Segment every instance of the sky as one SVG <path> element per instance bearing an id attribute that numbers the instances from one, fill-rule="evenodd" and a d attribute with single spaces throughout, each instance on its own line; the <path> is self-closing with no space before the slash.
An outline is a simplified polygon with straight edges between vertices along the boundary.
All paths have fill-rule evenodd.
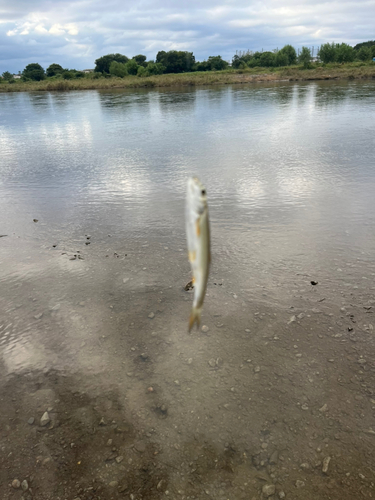
<path id="1" fill-rule="evenodd" d="M 37 62 L 46 68 L 52 63 L 57 63 L 65 68 L 86 69 L 95 67 L 95 59 L 103 55 L 117 52 L 131 57 L 142 53 L 149 59 L 155 59 L 158 50 L 185 50 L 193 52 L 197 60 L 201 61 L 212 55 L 220 55 L 227 60 L 231 60 L 236 51 L 251 50 L 272 50 L 290 43 L 297 49 L 304 45 L 315 49 L 322 43 L 331 42 L 355 44 L 364 41 L 375 39 L 375 0 L 346 0 L 330 1 L 308 0 L 190 0 L 186 2 L 169 0 L 0 0 L 0 74 L 5 71 L 21 72 L 27 64 Z"/>

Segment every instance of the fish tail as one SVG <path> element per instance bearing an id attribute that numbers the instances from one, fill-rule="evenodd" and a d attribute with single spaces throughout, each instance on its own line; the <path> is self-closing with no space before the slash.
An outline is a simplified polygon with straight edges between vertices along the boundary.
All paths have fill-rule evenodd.
<path id="1" fill-rule="evenodd" d="M 190 332 L 194 325 L 195 322 L 197 325 L 197 329 L 199 328 L 200 324 L 201 314 L 202 308 L 198 308 L 193 306 L 190 317 L 189 322 L 189 332 Z"/>

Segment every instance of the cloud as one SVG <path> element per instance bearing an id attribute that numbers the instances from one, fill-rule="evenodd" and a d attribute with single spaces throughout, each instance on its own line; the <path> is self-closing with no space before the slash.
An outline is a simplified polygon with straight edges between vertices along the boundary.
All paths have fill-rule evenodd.
<path id="1" fill-rule="evenodd" d="M 296 5 L 295 0 L 260 0 L 194 0 L 184 3 L 173 0 L 109 0 L 105 2 L 99 0 L 2 0 L 0 8 L 0 72 L 21 70 L 30 62 L 38 62 L 44 66 L 57 62 L 66 67 L 86 68 L 94 66 L 95 59 L 110 52 L 119 52 L 130 56 L 141 53 L 154 60 L 158 50 L 180 49 L 194 51 L 197 61 L 219 54 L 227 60 L 231 59 L 236 50 L 271 50 L 289 43 L 297 47 L 304 45 L 316 46 L 327 41 L 344 42 L 353 44 L 373 38 L 373 20 L 375 16 L 375 0 L 338 1 L 302 0 Z"/>

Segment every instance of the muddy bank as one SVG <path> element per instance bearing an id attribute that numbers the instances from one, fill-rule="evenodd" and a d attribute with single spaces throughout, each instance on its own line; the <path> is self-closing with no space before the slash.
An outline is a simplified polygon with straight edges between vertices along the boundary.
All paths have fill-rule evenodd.
<path id="1" fill-rule="evenodd" d="M 139 256 L 134 248 L 120 249 L 108 256 L 82 249 L 84 260 L 69 261 L 69 256 L 49 250 L 41 259 L 35 255 L 32 262 L 39 277 L 9 284 L 0 302 L 2 322 L 0 328 L 3 350 L 1 376 L 1 498 L 54 500 L 67 498 L 84 500 L 181 498 L 242 499 L 354 499 L 358 494 L 371 499 L 374 479 L 374 319 L 375 296 L 371 289 L 321 281 L 311 286 L 312 277 L 301 272 L 291 278 L 280 276 L 280 289 L 267 287 L 255 294 L 214 264 L 204 315 L 205 330 L 187 334 L 187 319 L 193 291 L 186 292 L 178 265 L 182 263 L 184 277 L 189 273 L 179 251 L 168 248 L 156 258 L 147 245 Z M 174 270 L 168 275 L 154 269 L 152 280 L 143 267 L 152 265 L 162 270 L 166 257 Z M 72 283 L 68 272 L 74 265 L 81 279 Z M 366 271 L 363 261 L 348 280 Z M 15 480 L 28 482 L 26 492 Z"/>

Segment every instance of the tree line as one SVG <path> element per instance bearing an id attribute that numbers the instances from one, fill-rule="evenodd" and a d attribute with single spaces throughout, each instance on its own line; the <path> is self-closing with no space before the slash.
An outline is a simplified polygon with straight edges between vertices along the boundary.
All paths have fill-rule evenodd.
<path id="1" fill-rule="evenodd" d="M 147 61 L 147 56 L 140 54 L 128 59 L 126 55 L 118 54 L 108 54 L 95 60 L 95 67 L 92 78 L 108 77 L 113 76 L 124 78 L 129 75 L 140 76 L 149 76 L 167 73 L 178 73 L 198 71 L 218 71 L 227 69 L 231 66 L 235 70 L 258 67 L 281 67 L 299 64 L 308 69 L 311 65 L 312 59 L 311 50 L 307 47 L 302 47 L 298 54 L 293 46 L 289 44 L 279 50 L 256 52 L 249 51 L 237 53 L 232 58 L 231 65 L 220 56 L 211 56 L 201 62 L 196 62 L 193 52 L 183 51 L 158 51 L 156 59 Z M 335 63 L 348 63 L 356 60 L 365 62 L 375 58 L 375 40 L 357 44 L 354 48 L 345 43 L 330 43 L 322 44 L 318 51 L 318 59 L 322 64 Z M 67 69 L 56 63 L 51 64 L 46 70 L 38 63 L 31 63 L 26 66 L 22 73 L 21 80 L 26 81 L 39 81 L 48 78 L 58 79 L 62 78 L 67 80 L 85 77 L 85 72 L 73 69 Z M 4 72 L 2 76 L 4 80 L 10 82 L 14 81 L 14 76 L 9 72 Z"/>

